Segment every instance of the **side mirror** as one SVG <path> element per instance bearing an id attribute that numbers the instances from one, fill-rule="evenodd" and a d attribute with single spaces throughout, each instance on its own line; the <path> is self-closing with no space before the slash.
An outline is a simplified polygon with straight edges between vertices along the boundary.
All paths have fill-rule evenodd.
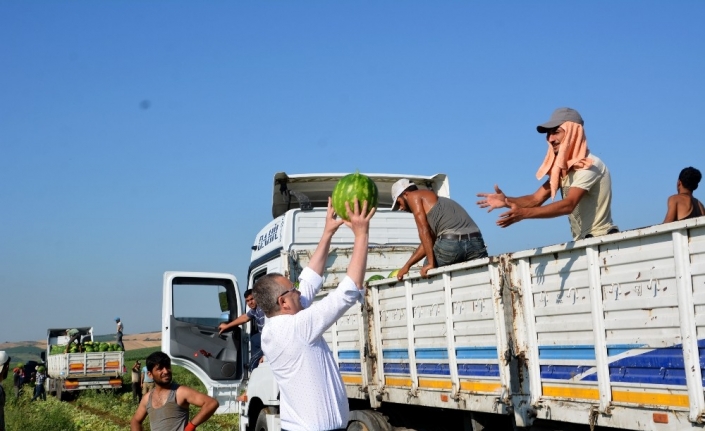
<path id="1" fill-rule="evenodd" d="M 41 358 L 43 362 L 46 362 L 46 352 L 44 351 L 43 350 L 40 354 L 40 358 Z"/>

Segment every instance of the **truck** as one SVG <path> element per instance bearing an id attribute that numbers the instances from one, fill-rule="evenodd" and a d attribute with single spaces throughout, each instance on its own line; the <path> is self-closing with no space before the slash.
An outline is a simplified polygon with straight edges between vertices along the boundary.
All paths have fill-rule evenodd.
<path id="1" fill-rule="evenodd" d="M 705 393 L 702 386 L 705 349 L 705 217 L 631 230 L 604 236 L 497 255 L 431 270 L 427 279 L 412 269 L 402 282 L 393 277 L 367 283 L 365 305 L 351 307 L 324 335 L 337 361 L 346 390 L 351 412 L 348 430 L 438 429 L 457 430 L 506 429 L 594 429 L 598 427 L 638 430 L 669 430 L 702 429 L 705 422 Z M 244 367 L 248 346 L 246 328 L 219 336 L 216 322 L 223 308 L 233 317 L 243 311 L 236 278 L 229 274 L 168 272 L 163 276 L 163 351 L 198 376 L 221 405 L 218 413 L 240 413 L 240 431 L 280 430 L 278 388 L 266 361 L 251 371 Z M 274 182 L 273 219 L 256 235 L 246 283 L 250 289 L 261 275 L 276 271 L 295 281 L 314 250 L 324 226 L 325 202 L 340 174 L 289 175 L 277 173 Z M 391 211 L 390 186 L 402 176 L 445 197 L 450 193 L 446 175 L 422 176 L 368 174 L 379 187 L 379 207 L 371 223 L 367 277 L 388 274 L 403 265 L 420 241 L 412 215 Z M 344 277 L 352 245 L 352 233 L 341 228 L 334 238 L 325 270 L 321 298 Z M 174 306 L 205 297 L 197 287 L 212 289 L 211 315 L 197 319 L 177 311 Z"/>
<path id="2" fill-rule="evenodd" d="M 40 354 L 42 359 L 46 364 L 47 372 L 45 387 L 47 393 L 54 395 L 61 400 L 66 393 L 89 389 L 98 389 L 121 388 L 124 371 L 124 351 L 103 351 L 72 353 L 56 353 L 57 349 L 62 350 L 59 346 L 64 346 L 70 341 L 66 331 L 73 328 L 50 328 L 47 332 L 46 350 Z M 78 327 L 81 343 L 93 343 L 93 327 Z"/>

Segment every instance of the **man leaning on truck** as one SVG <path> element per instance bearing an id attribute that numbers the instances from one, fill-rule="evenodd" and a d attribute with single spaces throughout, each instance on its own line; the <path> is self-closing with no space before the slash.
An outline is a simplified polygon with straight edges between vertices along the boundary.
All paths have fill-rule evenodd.
<path id="1" fill-rule="evenodd" d="M 82 351 L 82 347 L 80 341 L 80 339 L 81 335 L 79 330 L 75 328 L 71 328 L 66 330 L 66 334 L 70 337 L 69 340 L 66 345 L 65 353 L 69 353 L 69 350 L 71 346 L 71 344 L 75 342 L 78 346 L 78 351 L 80 352 Z"/>
<path id="2" fill-rule="evenodd" d="M 548 149 L 545 158 L 536 175 L 537 179 L 549 177 L 533 194 L 517 197 L 507 197 L 496 184 L 494 193 L 478 193 L 477 196 L 484 198 L 476 203 L 482 208 L 489 208 L 488 212 L 496 208 L 506 207 L 510 209 L 500 215 L 496 225 L 505 228 L 524 219 L 535 218 L 552 218 L 568 214 L 573 239 L 575 240 L 619 232 L 617 226 L 613 223 L 611 213 L 611 177 L 606 165 L 588 149 L 587 140 L 583 127 L 584 121 L 576 110 L 569 108 L 558 108 L 553 113 L 548 122 L 537 126 L 537 132 L 546 134 Z M 559 188 L 563 199 L 543 205 L 549 198 L 553 199 Z"/>
<path id="3" fill-rule="evenodd" d="M 415 184 L 407 179 L 401 179 L 393 184 L 391 191 L 393 203 L 391 211 L 400 210 L 412 213 L 416 223 L 421 243 L 406 263 L 397 273 L 397 279 L 402 280 L 414 264 L 426 257 L 426 263 L 421 269 L 420 274 L 423 278 L 427 277 L 428 270 L 435 268 L 480 258 L 487 257 L 487 249 L 479 228 L 463 207 L 456 202 L 446 197 L 440 197 L 430 190 L 419 190 Z"/>
<path id="4" fill-rule="evenodd" d="M 368 210 L 366 202 L 361 204 L 355 200 L 354 211 L 347 207 L 350 220 L 344 223 L 354 232 L 353 250 L 345 279 L 322 300 L 312 303 L 323 284 L 322 275 L 333 235 L 343 222 L 336 218 L 329 199 L 324 231 L 317 247 L 308 265 L 301 273 L 299 279 L 300 291 L 295 288 L 289 279 L 280 274 L 270 273 L 260 278 L 254 287 L 255 299 L 268 318 L 262 332 L 262 348 L 280 389 L 280 418 L 282 431 L 326 431 L 346 428 L 349 418 L 349 408 L 345 388 L 335 358 L 322 335 L 363 295 L 363 282 L 367 260 L 369 237 L 369 223 L 376 209 Z"/>

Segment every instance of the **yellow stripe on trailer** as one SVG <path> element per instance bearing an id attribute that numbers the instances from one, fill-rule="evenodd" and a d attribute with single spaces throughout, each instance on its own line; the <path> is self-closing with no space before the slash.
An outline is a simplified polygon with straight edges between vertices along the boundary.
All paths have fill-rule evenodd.
<path id="1" fill-rule="evenodd" d="M 501 389 L 501 384 L 492 382 L 468 381 L 460 381 L 460 389 L 464 391 L 472 392 L 485 393 L 490 393 L 499 392 Z"/>
<path id="2" fill-rule="evenodd" d="M 580 399 L 599 400 L 599 391 L 597 388 L 583 387 L 552 386 L 548 385 L 543 385 L 543 395 L 548 397 Z"/>
<path id="3" fill-rule="evenodd" d="M 654 393 L 655 392 L 641 392 L 618 390 L 612 389 L 612 395 L 613 401 L 618 402 L 641 404 L 647 404 L 659 406 L 682 407 L 689 408 L 689 399 L 688 395 L 684 394 Z"/>
<path id="4" fill-rule="evenodd" d="M 429 379 L 423 378 L 419 378 L 419 388 L 440 389 L 452 389 L 452 382 L 449 380 Z"/>
<path id="5" fill-rule="evenodd" d="M 345 384 L 362 384 L 362 377 L 358 375 L 346 375 L 342 374 L 342 379 Z"/>
<path id="6" fill-rule="evenodd" d="M 385 384 L 388 386 L 394 386 L 411 387 L 411 379 L 407 378 L 393 377 L 385 377 Z"/>
<path id="7" fill-rule="evenodd" d="M 612 401 L 614 402 L 652 405 L 657 406 L 680 407 L 689 407 L 689 398 L 687 394 L 679 394 L 656 392 L 652 392 L 629 390 L 618 390 L 612 389 Z M 599 400 L 599 391 L 597 388 L 575 387 L 543 385 L 543 395 L 548 397 L 578 399 Z"/>

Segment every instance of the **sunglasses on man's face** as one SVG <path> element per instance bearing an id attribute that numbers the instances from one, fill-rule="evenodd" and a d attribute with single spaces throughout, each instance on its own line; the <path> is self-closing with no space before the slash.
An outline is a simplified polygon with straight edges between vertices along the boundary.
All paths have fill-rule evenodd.
<path id="1" fill-rule="evenodd" d="M 278 297 L 278 299 L 282 298 L 284 296 L 289 293 L 297 292 L 297 291 L 296 287 L 292 287 L 292 288 L 285 291 L 281 294 Z"/>

